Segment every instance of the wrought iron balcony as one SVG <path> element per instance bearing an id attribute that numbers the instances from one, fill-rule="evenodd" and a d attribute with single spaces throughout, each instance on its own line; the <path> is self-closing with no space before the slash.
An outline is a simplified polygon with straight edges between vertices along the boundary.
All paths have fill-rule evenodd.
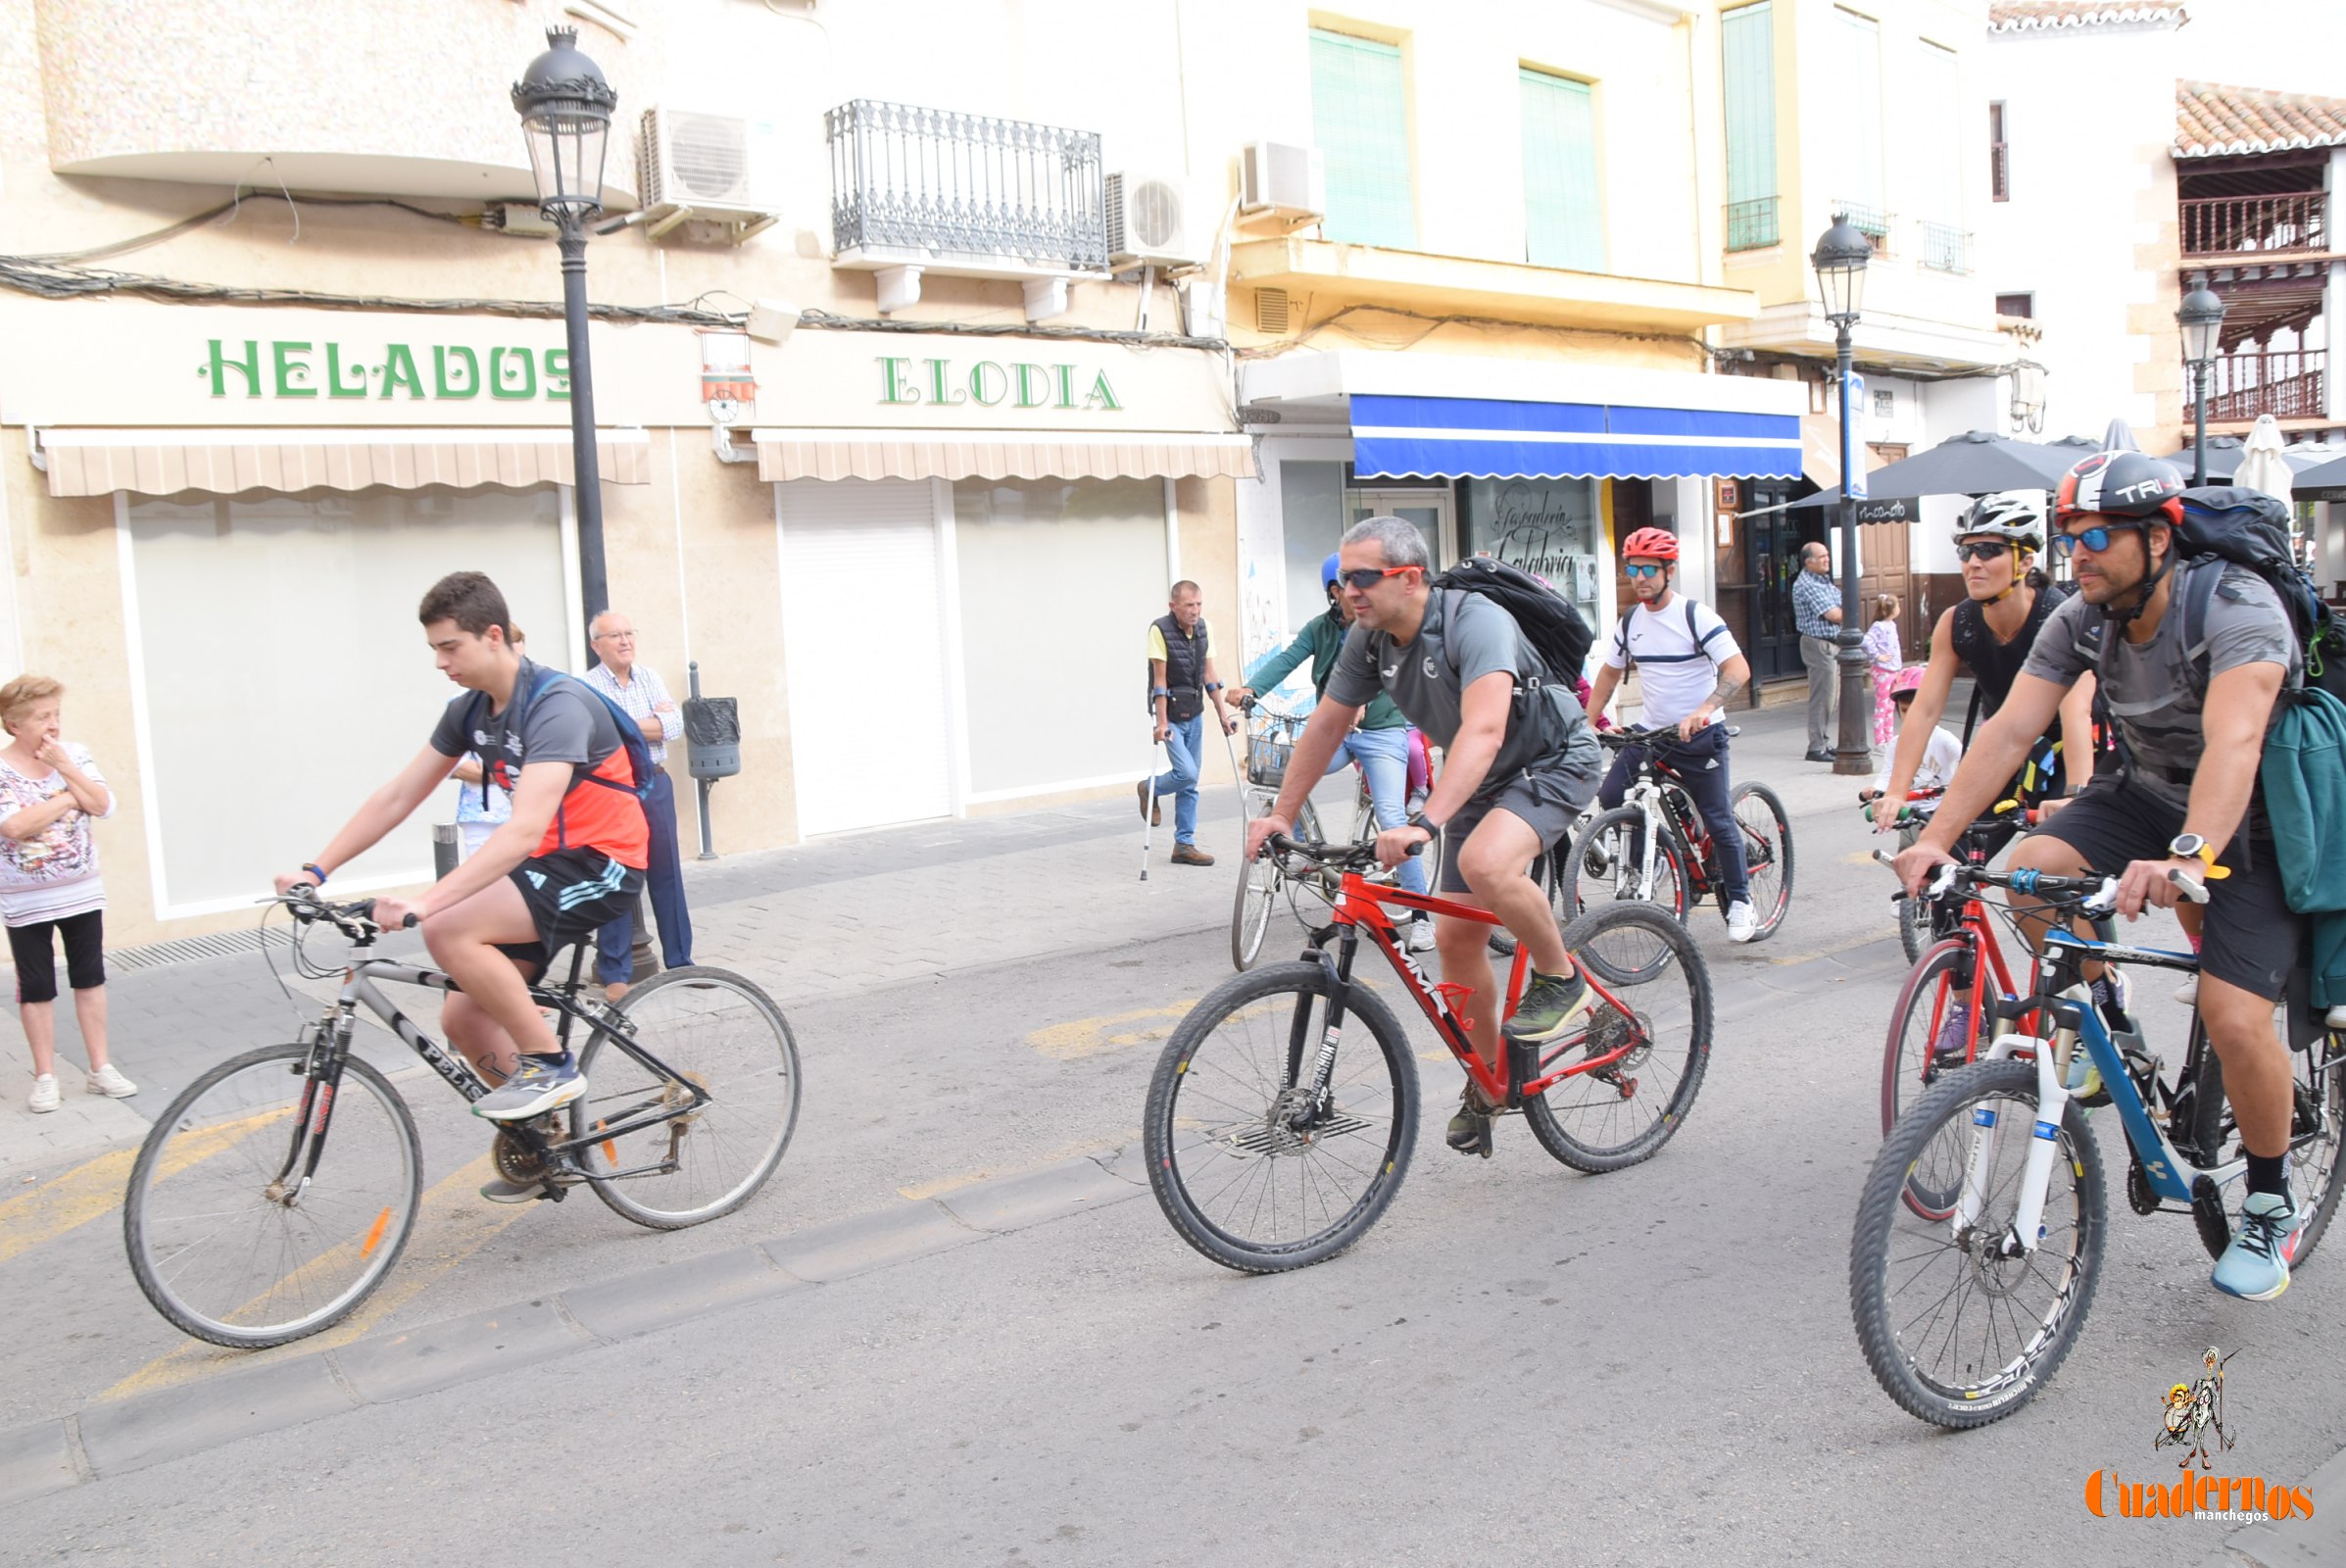
<path id="1" fill-rule="evenodd" d="M 1098 133 L 860 99 L 825 114 L 833 181 L 833 243 L 842 265 L 911 266 L 1003 275 L 1106 271 L 1108 262 L 1100 138 Z"/>
<path id="2" fill-rule="evenodd" d="M 2178 202 L 2182 253 L 2187 256 L 2230 255 L 2278 252 L 2324 251 L 2328 248 L 2323 192 L 2301 192 L 2284 194 L 2189 199 Z"/>
<path id="3" fill-rule="evenodd" d="M 1730 253 L 1771 247 L 1780 243 L 1779 214 L 1780 197 L 1771 196 L 1728 204 L 1725 210 L 1725 249 Z"/>
<path id="4" fill-rule="evenodd" d="M 1836 198 L 1833 204 L 1833 212 L 1845 215 L 1850 225 L 1869 237 L 1878 256 L 1887 256 L 1890 251 L 1890 237 L 1893 215 L 1868 205 L 1845 202 Z"/>
<path id="5" fill-rule="evenodd" d="M 2268 412 L 2282 420 L 2324 416 L 2324 351 L 2319 348 L 2237 352 L 2219 356 L 2210 364 L 2207 374 L 2207 418 L 2212 421 L 2249 421 Z"/>
<path id="6" fill-rule="evenodd" d="M 1922 249 L 1921 263 L 1927 269 L 1957 274 L 1968 274 L 1971 270 L 1971 234 L 1952 226 L 1925 220 L 1920 222 Z"/>

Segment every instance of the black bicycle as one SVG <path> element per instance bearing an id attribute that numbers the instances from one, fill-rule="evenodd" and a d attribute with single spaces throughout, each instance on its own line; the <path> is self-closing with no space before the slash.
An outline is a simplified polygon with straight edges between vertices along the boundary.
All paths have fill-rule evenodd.
<path id="1" fill-rule="evenodd" d="M 153 1306 L 186 1334 L 229 1348 L 259 1348 L 316 1334 L 349 1315 L 385 1277 L 408 1242 L 421 1197 L 421 1147 L 410 1110 L 387 1077 L 351 1049 L 362 1004 L 469 1102 L 492 1090 L 461 1055 L 443 1049 L 375 989 L 376 980 L 455 992 L 447 973 L 370 957 L 379 935 L 371 900 L 333 906 L 302 886 L 277 900 L 296 919 L 295 962 L 311 978 L 333 973 L 302 958 L 304 939 L 323 925 L 351 942 L 339 998 L 293 1042 L 244 1053 L 203 1073 L 157 1119 L 134 1163 L 124 1203 L 124 1238 L 133 1274 Z M 793 1036 L 781 1011 L 753 982 L 725 970 L 696 965 L 664 971 L 612 1004 L 579 993 L 586 944 L 578 945 L 563 983 L 533 985 L 531 1000 L 560 1016 L 555 1029 L 564 1048 L 583 1029 L 576 1055 L 589 1092 L 563 1108 L 525 1122 L 496 1123 L 493 1162 L 511 1182 L 542 1184 L 553 1201 L 583 1183 L 623 1218 L 660 1230 L 694 1226 L 737 1209 L 770 1178 L 793 1136 L 801 1079 Z"/>

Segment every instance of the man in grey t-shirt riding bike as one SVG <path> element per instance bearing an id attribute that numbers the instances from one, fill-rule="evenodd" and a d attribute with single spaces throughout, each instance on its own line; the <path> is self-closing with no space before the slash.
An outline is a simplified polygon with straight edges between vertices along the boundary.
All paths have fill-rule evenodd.
<path id="1" fill-rule="evenodd" d="M 1450 834 L 1439 895 L 1496 914 L 1529 953 L 1533 973 L 1504 1036 L 1536 1044 L 1559 1038 L 1589 1011 L 1593 995 L 1571 961 L 1547 897 L 1527 872 L 1535 858 L 1557 845 L 1594 793 L 1602 751 L 1568 684 L 1578 671 L 1545 671 L 1506 609 L 1475 593 L 1429 589 L 1430 556 L 1424 536 L 1404 519 L 1366 518 L 1343 535 L 1339 580 L 1354 621 L 1287 770 L 1287 781 L 1271 810 L 1248 826 L 1246 856 L 1260 855 L 1272 835 L 1292 833 L 1295 813 L 1365 706 L 1382 691 L 1445 753 L 1444 767 L 1421 812 L 1377 837 L 1379 858 L 1393 866 L 1440 830 Z M 1497 995 L 1483 924 L 1450 916 L 1436 921 L 1443 980 L 1486 998 Z M 1446 1141 L 1462 1153 L 1488 1151 L 1492 1110 L 1470 1081 Z M 1475 1018 L 1470 1036 L 1484 1062 L 1504 1077 L 1496 1005 L 1462 1005 Z"/>

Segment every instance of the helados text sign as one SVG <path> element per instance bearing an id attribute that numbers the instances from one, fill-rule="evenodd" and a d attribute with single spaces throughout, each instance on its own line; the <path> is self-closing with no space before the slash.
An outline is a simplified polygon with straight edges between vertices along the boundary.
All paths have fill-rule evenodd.
<path id="1" fill-rule="evenodd" d="M 332 339 L 208 339 L 208 354 L 195 372 L 208 379 L 212 399 L 463 401 L 483 398 L 504 401 L 569 401 L 568 350 L 551 347 L 390 343 L 367 349 Z"/>

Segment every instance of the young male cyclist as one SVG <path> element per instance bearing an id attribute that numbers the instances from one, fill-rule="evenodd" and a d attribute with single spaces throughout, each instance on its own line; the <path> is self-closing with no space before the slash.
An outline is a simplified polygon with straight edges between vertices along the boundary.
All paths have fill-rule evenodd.
<path id="1" fill-rule="evenodd" d="M 2045 538 L 2040 504 L 2025 492 L 1986 495 L 1973 504 L 1956 525 L 1955 540 L 1967 597 L 1941 613 L 1931 631 L 1929 661 L 1905 718 L 1874 816 L 1878 830 L 1893 829 L 1960 669 L 1975 681 L 1975 699 L 1960 739 L 1968 747 L 1978 718 L 1999 712 L 2046 622 L 2069 595 L 2031 570 Z M 2029 756 L 1997 800 L 2018 799 L 2027 807 L 2082 790 L 2094 769 L 2091 710 L 2094 681 L 2090 672 L 2081 675 L 2061 703 L 2058 720 L 2031 746 Z M 1993 845 L 1998 851 L 2017 829 L 2017 818 Z"/>
<path id="2" fill-rule="evenodd" d="M 585 1093 L 586 1082 L 529 997 L 527 986 L 559 947 L 593 939 L 600 926 L 632 909 L 648 861 L 649 831 L 620 731 L 606 703 L 580 681 L 542 672 L 513 649 L 507 601 L 488 576 L 469 571 L 446 575 L 425 594 L 417 613 L 439 668 L 464 691 L 445 708 L 425 747 L 367 801 L 311 863 L 274 879 L 280 895 L 296 884 L 320 884 L 406 820 L 469 751 L 482 758 L 485 787 L 511 791 L 511 817 L 454 870 L 415 899 L 378 898 L 374 917 L 388 931 L 415 913 L 431 956 L 463 989 L 449 992 L 441 1014 L 450 1039 L 496 1089 L 472 1108 L 489 1120 L 525 1120 L 564 1105 Z M 482 1192 L 496 1200 L 525 1201 L 543 1189 L 497 1182 Z M 512 720 L 516 693 L 530 693 L 516 727 Z"/>
<path id="3" fill-rule="evenodd" d="M 1356 727 L 1341 740 L 1327 770 L 1333 772 L 1349 762 L 1359 765 L 1367 782 L 1374 818 L 1380 829 L 1399 828 L 1407 819 L 1411 749 L 1408 721 L 1386 694 L 1379 693 L 1364 710 Z M 1230 692 L 1230 701 L 1244 705 L 1262 691 L 1276 686 L 1308 658 L 1314 693 L 1322 698 L 1352 618 L 1338 583 L 1339 556 L 1333 553 L 1324 561 L 1321 574 L 1327 602 L 1326 612 L 1314 616 L 1286 648 L 1263 658 L 1248 674 L 1247 683 Z M 1397 868 L 1397 882 L 1404 890 L 1421 895 L 1428 891 L 1426 869 L 1419 858 L 1409 857 Z M 1408 947 L 1411 952 L 1429 951 L 1435 944 L 1432 918 L 1421 913 L 1409 925 Z"/>
<path id="4" fill-rule="evenodd" d="M 2062 876 L 2120 871 L 2119 910 L 2129 917 L 2178 900 L 2171 870 L 2202 880 L 2207 890 L 2198 1005 L 2240 1133 L 2248 1167 L 2240 1223 L 2212 1275 L 2219 1291 L 2257 1301 L 2281 1295 L 2306 1215 L 2293 1197 L 2287 1169 L 2293 1095 L 2289 1054 L 2273 1030 L 2273 1010 L 2304 945 L 2302 923 L 2287 907 L 2256 786 L 2259 761 L 2277 695 L 2301 661 L 2290 619 L 2271 587 L 2246 568 L 2215 561 L 2190 568 L 2221 572 L 2197 648 L 2183 646 L 2175 582 L 2182 479 L 2173 466 L 2135 452 L 2106 452 L 2084 459 L 2061 483 L 2053 544 L 2074 559 L 2078 593 L 2048 619 L 2004 705 L 1966 756 L 1933 821 L 1896 862 L 1910 893 L 1947 859 L 1954 836 L 1991 803 L 2079 678 L 2097 672 L 2125 766 L 2102 774 L 2015 849 L 2012 864 Z"/>
<path id="5" fill-rule="evenodd" d="M 1445 754 L 1444 766 L 1420 813 L 1377 838 L 1378 858 L 1393 866 L 1439 832 L 1448 833 L 1441 895 L 1496 914 L 1529 952 L 1533 975 L 1504 1033 L 1507 1039 L 1540 1044 L 1560 1037 L 1590 1010 L 1595 998 L 1570 958 L 1545 892 L 1527 874 L 1532 860 L 1562 839 L 1593 792 L 1601 752 L 1569 684 L 1578 671 L 1546 671 L 1505 608 L 1476 593 L 1429 589 L 1430 555 L 1422 533 L 1403 519 L 1382 515 L 1356 523 L 1340 542 L 1340 577 L 1353 619 L 1321 701 L 1298 738 L 1282 793 L 1270 811 L 1249 826 L 1246 855 L 1259 855 L 1271 835 L 1292 833 L 1294 813 L 1366 706 L 1382 692 Z M 1443 980 L 1468 989 L 1458 1011 L 1475 1019 L 1469 1038 L 1487 1066 L 1504 1073 L 1496 993 L 1483 923 L 1445 916 L 1436 922 Z M 1446 1141 L 1461 1153 L 1489 1153 L 1492 1111 L 1470 1079 Z"/>
<path id="6" fill-rule="evenodd" d="M 1648 527 L 1637 530 L 1622 544 L 1625 567 L 1636 604 L 1615 628 L 1591 689 L 1588 710 L 1603 713 L 1626 669 L 1635 662 L 1640 674 L 1643 727 L 1676 729 L 1677 740 L 1657 739 L 1650 749 L 1678 773 L 1710 832 L 1718 862 L 1730 941 L 1749 942 L 1756 931 L 1756 913 L 1749 901 L 1744 834 L 1732 809 L 1728 728 L 1719 718 L 1726 704 L 1748 685 L 1750 666 L 1716 612 L 1675 593 L 1673 579 L 1679 558 L 1679 540 L 1665 529 Z M 1607 810 L 1623 802 L 1629 781 L 1644 762 L 1647 745 L 1624 745 L 1596 794 Z"/>

